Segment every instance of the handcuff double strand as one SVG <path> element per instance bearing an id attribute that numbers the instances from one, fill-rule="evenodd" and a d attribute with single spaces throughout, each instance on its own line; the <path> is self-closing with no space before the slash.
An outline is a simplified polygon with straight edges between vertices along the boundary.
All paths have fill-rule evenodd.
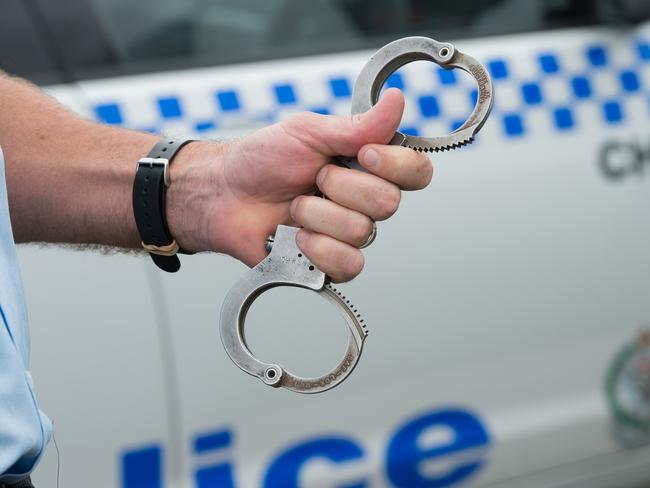
<path id="1" fill-rule="evenodd" d="M 223 345 L 231 360 L 242 370 L 272 387 L 283 387 L 299 393 L 316 393 L 328 390 L 338 385 L 350 375 L 359 360 L 364 342 L 368 334 L 366 325 L 360 314 L 347 297 L 331 286 L 326 275 L 315 267 L 302 253 L 296 244 L 295 237 L 299 228 L 279 224 L 274 235 L 267 239 L 268 256 L 252 269 L 231 288 L 223 303 L 220 320 L 220 333 Z M 347 325 L 349 338 L 346 351 L 338 365 L 324 375 L 313 378 L 305 378 L 294 375 L 278 364 L 261 361 L 249 349 L 245 335 L 246 315 L 253 302 L 265 291 L 278 286 L 292 286 L 312 290 L 339 308 Z M 353 115 L 364 113 L 377 103 L 381 90 L 389 76 L 401 67 L 414 61 L 423 60 L 431 61 L 446 69 L 458 68 L 469 73 L 477 83 L 477 98 L 474 109 L 465 122 L 449 135 L 434 137 L 411 136 L 396 132 L 390 144 L 402 145 L 418 151 L 442 151 L 454 149 L 471 143 L 489 115 L 493 101 L 493 91 L 490 76 L 484 67 L 473 58 L 457 50 L 452 44 L 439 42 L 425 37 L 408 37 L 389 43 L 374 54 L 361 71 L 353 89 L 351 110 Z M 355 158 L 337 157 L 338 163 L 352 169 L 366 171 Z"/>

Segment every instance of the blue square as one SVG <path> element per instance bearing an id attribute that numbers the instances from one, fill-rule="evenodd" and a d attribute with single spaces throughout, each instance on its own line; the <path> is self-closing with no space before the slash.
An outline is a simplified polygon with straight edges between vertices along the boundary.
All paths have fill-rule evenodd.
<path id="1" fill-rule="evenodd" d="M 178 98 L 174 97 L 170 97 L 166 98 L 159 98 L 158 101 L 159 108 L 161 115 L 165 118 L 178 118 L 182 116 L 182 112 L 180 104 Z"/>
<path id="2" fill-rule="evenodd" d="M 293 86 L 290 84 L 285 84 L 281 85 L 275 85 L 274 88 L 275 93 L 278 103 L 283 105 L 296 103 L 296 97 Z"/>
<path id="3" fill-rule="evenodd" d="M 591 65 L 597 67 L 601 67 L 607 65 L 607 56 L 605 48 L 601 46 L 593 46 L 587 49 L 587 56 Z"/>
<path id="4" fill-rule="evenodd" d="M 194 452 L 199 453 L 210 452 L 208 451 L 224 449 L 232 444 L 232 433 L 227 430 L 223 431 L 216 431 L 198 435 L 194 440 Z"/>
<path id="5" fill-rule="evenodd" d="M 195 131 L 198 132 L 204 132 L 213 130 L 216 128 L 216 124 L 212 121 L 204 121 L 200 122 L 195 123 Z"/>
<path id="6" fill-rule="evenodd" d="M 569 129 L 574 127 L 574 120 L 573 115 L 570 109 L 566 107 L 559 107 L 554 110 L 553 113 L 555 125 L 558 129 L 565 130 Z"/>
<path id="7" fill-rule="evenodd" d="M 503 117 L 503 122 L 505 131 L 508 136 L 514 137 L 521 136 L 524 132 L 524 128 L 522 118 L 517 114 L 508 114 Z"/>
<path id="8" fill-rule="evenodd" d="M 639 55 L 641 59 L 646 61 L 650 60 L 650 46 L 648 43 L 644 42 L 639 42 L 637 46 Z"/>
<path id="9" fill-rule="evenodd" d="M 349 98 L 351 95 L 351 90 L 350 85 L 347 79 L 342 78 L 329 79 L 330 86 L 334 97 L 339 98 Z"/>
<path id="10" fill-rule="evenodd" d="M 539 85 L 535 83 L 527 83 L 522 85 L 522 94 L 525 102 L 530 105 L 539 105 L 542 101 L 542 96 L 541 89 Z"/>
<path id="11" fill-rule="evenodd" d="M 550 54 L 541 54 L 539 57 L 539 61 L 542 71 L 547 74 L 553 74 L 559 72 L 559 65 L 557 59 L 554 55 Z"/>
<path id="12" fill-rule="evenodd" d="M 330 110 L 326 107 L 315 107 L 311 109 L 312 112 L 323 115 L 328 115 L 330 114 Z"/>
<path id="13" fill-rule="evenodd" d="M 404 126 L 399 129 L 400 132 L 406 135 L 417 136 L 419 135 L 419 132 L 417 128 L 413 126 Z"/>
<path id="14" fill-rule="evenodd" d="M 155 445 L 152 446 L 126 452 L 122 455 L 121 464 L 122 475 L 121 486 L 125 488 L 156 488 L 162 486 L 162 447 Z"/>
<path id="15" fill-rule="evenodd" d="M 440 81 L 442 85 L 453 85 L 457 83 L 457 80 L 455 72 L 451 70 L 446 70 L 442 68 L 438 68 L 437 71 Z"/>
<path id="16" fill-rule="evenodd" d="M 440 110 L 439 105 L 435 96 L 430 95 L 428 96 L 423 96 L 418 99 L 418 103 L 422 114 L 425 117 L 436 117 L 440 114 Z"/>
<path id="17" fill-rule="evenodd" d="M 217 99 L 222 111 L 226 112 L 229 111 L 236 111 L 240 110 L 241 106 L 238 97 L 237 92 L 230 90 L 228 91 L 220 91 L 216 93 Z"/>
<path id="18" fill-rule="evenodd" d="M 119 106 L 114 103 L 109 104 L 104 104 L 95 106 L 94 110 L 98 120 L 106 124 L 110 124 L 117 125 L 123 123 L 123 118 Z"/>
<path id="19" fill-rule="evenodd" d="M 231 464 L 218 464 L 214 465 L 210 465 L 197 469 L 195 473 L 195 486 L 198 488 L 221 487 L 233 486 L 233 472 Z M 162 484 L 155 487 L 140 487 L 143 488 L 161 488 Z"/>
<path id="20" fill-rule="evenodd" d="M 397 73 L 393 73 L 387 79 L 385 84 L 387 88 L 397 88 L 401 90 L 403 90 L 405 85 L 402 77 L 401 74 Z"/>
<path id="21" fill-rule="evenodd" d="M 463 119 L 459 119 L 451 122 L 450 127 L 451 132 L 453 132 L 460 128 L 464 123 L 466 121 Z"/>
<path id="22" fill-rule="evenodd" d="M 571 81 L 572 88 L 574 93 L 577 98 L 588 98 L 592 95 L 591 85 L 588 79 L 582 76 L 577 76 L 579 77 L 574 77 Z"/>
<path id="23" fill-rule="evenodd" d="M 488 63 L 488 69 L 494 79 L 506 79 L 508 76 L 508 71 L 506 63 L 504 60 L 494 60 L 489 62 Z"/>
<path id="24" fill-rule="evenodd" d="M 627 70 L 620 73 L 620 78 L 621 84 L 623 88 L 626 92 L 635 92 L 639 91 L 640 87 L 640 83 L 637 74 L 633 71 Z"/>
<path id="25" fill-rule="evenodd" d="M 477 102 L 478 98 L 478 89 L 473 89 L 469 94 L 470 98 L 470 102 L 472 106 L 475 106 Z"/>
<path id="26" fill-rule="evenodd" d="M 623 114 L 622 109 L 619 103 L 615 101 L 611 101 L 603 103 L 603 111 L 605 119 L 608 123 L 617 123 L 623 121 Z"/>

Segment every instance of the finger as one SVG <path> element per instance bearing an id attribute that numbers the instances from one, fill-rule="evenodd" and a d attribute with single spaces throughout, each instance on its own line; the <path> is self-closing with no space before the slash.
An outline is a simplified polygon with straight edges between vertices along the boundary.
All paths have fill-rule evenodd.
<path id="1" fill-rule="evenodd" d="M 385 220 L 396 212 L 400 202 L 401 194 L 399 187 L 394 184 L 374 175 L 336 166 L 332 164 L 328 164 L 321 169 L 317 175 L 317 184 L 320 190 L 331 200 L 349 209 L 355 210 L 370 217 L 373 221 Z"/>
<path id="2" fill-rule="evenodd" d="M 393 88 L 386 91 L 378 103 L 365 113 L 349 116 L 343 116 L 323 115 L 306 112 L 288 119 L 283 123 L 283 127 L 289 134 L 325 155 L 330 156 L 342 155 L 349 156 L 355 155 L 363 145 L 370 143 L 386 144 L 391 140 L 400 123 L 404 107 L 404 95 L 397 89 Z"/>
<path id="3" fill-rule="evenodd" d="M 362 213 L 343 207 L 332 201 L 312 196 L 299 196 L 293 200 L 290 209 L 291 216 L 296 223 L 309 230 L 332 237 L 356 247 L 360 247 L 366 243 L 373 229 L 373 223 L 371 219 Z"/>
<path id="4" fill-rule="evenodd" d="M 429 158 L 425 153 L 416 151 L 407 147 L 370 144 L 363 147 L 359 152 L 358 159 L 362 166 L 372 173 L 384 179 L 394 183 L 404 190 L 418 190 L 424 188 L 430 183 L 433 173 L 433 167 Z"/>
<path id="5" fill-rule="evenodd" d="M 364 264 L 364 258 L 362 252 L 358 249 L 350 245 L 325 235 L 309 231 L 305 229 L 301 229 L 296 236 L 296 242 L 305 255 L 316 267 L 327 275 L 333 282 L 343 282 L 350 281 L 362 271 Z"/>

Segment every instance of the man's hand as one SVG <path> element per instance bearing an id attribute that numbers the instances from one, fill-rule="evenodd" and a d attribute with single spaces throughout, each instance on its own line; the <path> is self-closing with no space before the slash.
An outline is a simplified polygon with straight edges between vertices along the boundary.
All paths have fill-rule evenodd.
<path id="1" fill-rule="evenodd" d="M 298 235 L 298 245 L 314 264 L 336 281 L 350 280 L 360 272 L 365 261 L 358 247 L 366 242 L 374 221 L 389 218 L 398 208 L 401 190 L 423 189 L 430 181 L 433 169 L 427 157 L 408 148 L 387 145 L 401 120 L 404 102 L 399 90 L 387 90 L 380 102 L 366 114 L 351 117 L 327 116 L 305 113 L 258 131 L 242 140 L 227 143 L 195 142 L 182 148 L 170 167 L 171 185 L 167 194 L 167 220 L 172 234 L 185 250 L 226 252 L 252 267 L 266 256 L 265 241 L 279 223 L 294 223 L 304 228 Z M 140 240 L 133 215 L 132 192 L 136 161 L 145 156 L 159 138 L 153 135 L 102 125 L 77 117 L 28 82 L 0 74 L 0 144 L 4 152 L 11 221 L 16 242 L 40 242 L 94 244 L 140 249 Z M 332 156 L 356 156 L 369 174 L 332 165 Z M 318 187 L 329 199 L 310 196 Z"/>
<path id="2" fill-rule="evenodd" d="M 359 274 L 365 262 L 359 247 L 367 241 L 374 221 L 384 220 L 395 213 L 399 205 L 401 190 L 423 189 L 430 182 L 433 169 L 427 156 L 405 147 L 388 145 L 402 117 L 404 98 L 398 90 L 392 89 L 386 92 L 379 103 L 366 114 L 343 117 L 305 113 L 294 116 L 281 123 L 264 128 L 241 140 L 217 147 L 213 144 L 192 144 L 182 151 L 171 167 L 172 184 L 168 194 L 168 219 L 171 231 L 181 246 L 189 250 L 215 250 L 228 253 L 252 267 L 266 256 L 264 245 L 266 237 L 274 232 L 278 223 L 292 223 L 303 227 L 297 237 L 299 247 L 312 262 L 335 281 L 347 281 Z M 356 156 L 370 174 L 331 165 L 331 158 L 338 155 Z M 309 196 L 318 187 L 328 199 Z"/>

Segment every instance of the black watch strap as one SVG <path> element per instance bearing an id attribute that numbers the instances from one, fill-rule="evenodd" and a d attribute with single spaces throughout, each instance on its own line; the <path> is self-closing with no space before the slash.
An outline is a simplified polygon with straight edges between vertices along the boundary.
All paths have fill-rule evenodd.
<path id="1" fill-rule="evenodd" d="M 156 144 L 146 158 L 142 158 L 138 162 L 133 187 L 133 208 L 136 225 L 138 229 L 144 249 L 148 251 L 155 264 L 166 272 L 177 272 L 180 268 L 180 261 L 177 254 L 180 248 L 169 231 L 166 219 L 166 191 L 170 184 L 168 168 L 173 158 L 182 147 L 194 140 L 164 139 Z"/>

